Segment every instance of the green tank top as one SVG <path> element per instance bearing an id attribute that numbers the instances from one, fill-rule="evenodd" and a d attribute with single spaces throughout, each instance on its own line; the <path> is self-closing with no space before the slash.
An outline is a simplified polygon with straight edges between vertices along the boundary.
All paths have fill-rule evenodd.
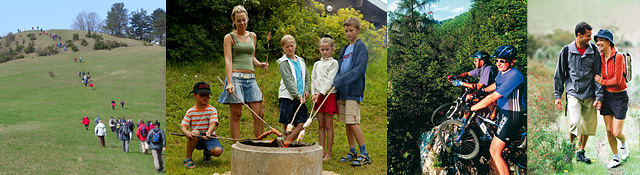
<path id="1" fill-rule="evenodd" d="M 231 33 L 230 33 L 233 38 L 235 42 L 232 47 L 232 69 L 247 70 L 254 71 L 253 60 L 254 44 L 253 37 L 250 36 L 251 40 L 248 42 L 240 42 L 237 38 L 235 34 Z"/>

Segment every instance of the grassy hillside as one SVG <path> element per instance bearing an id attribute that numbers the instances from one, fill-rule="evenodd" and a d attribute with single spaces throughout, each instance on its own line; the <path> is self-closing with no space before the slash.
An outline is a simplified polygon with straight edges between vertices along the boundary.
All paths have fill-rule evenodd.
<path id="1" fill-rule="evenodd" d="M 374 163 L 361 167 L 355 167 L 338 161 L 341 157 L 346 155 L 348 151 L 348 145 L 346 137 L 344 123 L 337 121 L 337 116 L 334 117 L 334 129 L 335 135 L 331 161 L 323 162 L 323 170 L 335 172 L 341 174 L 383 174 L 387 172 L 387 123 L 386 119 L 387 113 L 385 87 L 387 79 L 386 72 L 387 63 L 386 59 L 370 60 L 367 70 L 364 101 L 360 103 L 362 120 L 361 127 L 364 133 L 367 149 Z M 201 63 L 167 64 L 167 120 L 169 132 L 180 132 L 179 124 L 187 109 L 195 105 L 194 99 L 188 94 L 195 83 L 205 81 L 211 85 L 212 95 L 209 104 L 218 109 L 220 125 L 217 131 L 220 137 L 231 137 L 229 131 L 229 105 L 220 105 L 217 101 L 223 87 L 215 76 L 219 76 L 224 80 L 224 62 L 203 62 Z M 197 167 L 191 170 L 185 168 L 182 163 L 186 155 L 186 137 L 169 136 L 167 144 L 171 149 L 167 151 L 167 166 L 172 174 L 199 174 L 224 173 L 230 171 L 232 150 L 232 141 L 221 141 L 224 151 L 220 157 L 214 158 L 210 164 L 202 163 L 202 150 L 196 150 L 193 154 L 193 160 Z M 278 89 L 280 80 L 280 76 L 277 70 L 278 66 L 275 62 L 271 62 L 266 76 L 263 69 L 256 69 L 256 76 L 260 87 L 267 76 L 265 87 L 260 89 L 265 93 L 265 102 L 262 106 L 266 109 L 265 116 L 266 123 L 283 132 L 283 125 L 279 123 Z M 241 122 L 241 138 L 253 138 L 251 112 L 243 107 Z M 318 142 L 318 124 L 315 120 L 307 130 L 303 142 Z M 307 63 L 310 74 L 313 63 Z M 266 139 L 276 139 L 275 135 L 271 135 Z M 309 109 L 311 109 L 311 103 L 307 103 Z"/>
<path id="2" fill-rule="evenodd" d="M 98 138 L 93 134 L 94 122 L 89 125 L 90 131 L 85 131 L 81 121 L 83 116 L 87 115 L 93 121 L 98 114 L 106 122 L 108 117 L 160 121 L 165 129 L 165 48 L 156 46 L 143 46 L 140 41 L 110 37 L 105 35 L 105 40 L 109 39 L 127 43 L 129 47 L 116 48 L 110 51 L 104 50 L 95 51 L 89 48 L 93 43 L 93 39 L 87 40 L 91 44 L 86 48 L 79 46 L 79 52 L 68 52 L 52 56 L 38 57 L 34 55 L 0 64 L 0 137 L 2 141 L 0 152 L 2 173 L 49 174 L 104 174 L 113 173 L 117 170 L 124 170 L 129 174 L 155 173 L 151 155 L 138 154 L 137 139 L 132 141 L 132 153 L 124 154 L 116 143 L 115 134 L 108 132 L 107 148 L 99 147 Z M 91 90 L 80 83 L 77 71 L 89 71 L 95 87 Z M 71 39 L 73 33 L 79 33 L 81 40 L 87 32 L 67 30 L 54 30 L 49 32 L 61 35 L 63 40 Z M 36 34 L 37 38 L 34 42 L 38 47 L 59 42 Z M 118 107 L 113 111 L 109 104 L 112 100 L 126 102 L 124 110 Z M 26 32 L 16 34 L 16 41 L 22 42 L 20 35 L 26 38 Z M 83 57 L 83 63 L 73 63 L 73 57 Z M 54 73 L 55 77 L 50 76 L 49 71 Z"/>

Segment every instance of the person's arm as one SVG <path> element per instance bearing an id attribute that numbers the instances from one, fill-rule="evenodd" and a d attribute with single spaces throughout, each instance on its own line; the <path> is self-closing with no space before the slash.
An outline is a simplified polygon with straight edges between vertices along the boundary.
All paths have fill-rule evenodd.
<path id="1" fill-rule="evenodd" d="M 594 79 L 593 81 L 596 87 L 596 93 L 595 91 L 596 101 L 594 102 L 594 106 L 599 106 L 601 101 L 603 100 L 604 92 L 603 84 L 597 83 L 596 84 Z M 600 75 L 601 75 L 601 64 L 600 57 L 596 57 L 599 58 L 594 61 L 594 68 L 593 66 L 592 70 L 595 70 L 595 74 Z M 596 48 L 594 44 L 593 47 L 596 56 L 600 56 L 601 52 L 597 50 L 597 46 Z M 599 111 L 599 107 L 595 107 L 598 109 Z"/>
<path id="2" fill-rule="evenodd" d="M 257 49 L 257 35 L 251 31 L 250 36 L 253 39 L 254 43 L 253 60 L 253 65 L 259 67 L 264 68 L 262 69 L 268 70 L 268 63 L 264 62 L 259 62 L 255 56 L 255 53 Z"/>
<path id="3" fill-rule="evenodd" d="M 569 58 L 564 58 L 563 53 L 566 52 L 568 53 L 568 50 L 564 50 L 569 48 L 566 45 L 560 52 L 558 58 L 556 66 L 556 68 L 554 76 L 554 95 L 555 99 L 554 103 L 556 107 L 556 109 L 561 110 L 563 109 L 562 104 L 561 97 L 564 92 L 564 85 L 567 77 L 565 77 L 566 73 L 567 72 L 564 72 L 569 70 L 564 70 L 565 64 L 563 60 L 567 59 Z"/>
<path id="4" fill-rule="evenodd" d="M 233 66 L 231 65 L 233 64 L 232 59 L 232 48 L 233 42 L 234 42 L 232 37 L 231 34 L 227 34 L 224 38 L 223 45 L 224 49 L 225 67 L 225 75 L 227 80 L 227 84 L 225 88 L 228 92 L 232 94 L 234 93 L 234 89 L 232 75 Z"/>
<path id="5" fill-rule="evenodd" d="M 321 82 L 320 77 L 318 74 L 320 74 L 321 71 L 319 67 L 320 63 L 320 61 L 319 61 L 314 64 L 311 75 L 311 79 L 313 80 L 311 88 L 311 95 L 314 96 L 319 93 L 321 93 L 320 90 L 322 88 L 318 87 L 320 83 L 317 82 Z"/>
<path id="6" fill-rule="evenodd" d="M 469 77 L 470 75 L 470 73 L 469 72 L 465 72 L 460 74 L 456 76 L 455 75 L 455 79 L 459 79 Z"/>
<path id="7" fill-rule="evenodd" d="M 485 108 L 490 104 L 496 101 L 501 97 L 503 96 L 496 92 L 494 92 L 489 95 L 476 104 L 472 106 L 470 110 L 473 111 L 477 111 L 477 110 Z"/>
<path id="8" fill-rule="evenodd" d="M 305 80 L 303 90 L 303 98 L 308 98 L 310 91 L 310 79 L 309 72 L 306 68 L 306 66 L 303 73 L 304 75 L 302 76 L 305 76 Z M 305 61 L 303 60 L 302 60 L 303 62 Z"/>
<path id="9" fill-rule="evenodd" d="M 339 65 L 337 61 L 338 60 L 331 60 L 331 61 L 328 67 L 328 72 L 326 76 L 327 78 L 327 83 L 322 85 L 321 92 L 319 93 L 328 93 L 323 95 L 328 95 L 332 92 L 328 92 L 331 88 L 332 83 L 333 85 L 333 81 L 337 74 L 338 73 Z"/>
<path id="10" fill-rule="evenodd" d="M 343 87 L 341 86 L 351 84 L 362 77 L 360 75 L 364 75 L 366 71 L 368 59 L 368 51 L 366 45 L 361 41 L 357 41 L 354 46 L 351 65 L 353 63 L 353 68 L 341 76 L 336 76 L 332 86 L 338 88 Z"/>
<path id="11" fill-rule="evenodd" d="M 162 138 L 162 151 L 165 151 L 166 147 L 166 137 L 164 131 L 160 130 L 159 129 L 160 133 L 160 134 Z"/>
<path id="12" fill-rule="evenodd" d="M 189 116 L 189 112 L 188 110 L 180 124 L 181 126 L 181 131 L 188 139 L 192 139 L 193 137 L 191 133 L 188 129 L 190 127 L 191 117 Z"/>

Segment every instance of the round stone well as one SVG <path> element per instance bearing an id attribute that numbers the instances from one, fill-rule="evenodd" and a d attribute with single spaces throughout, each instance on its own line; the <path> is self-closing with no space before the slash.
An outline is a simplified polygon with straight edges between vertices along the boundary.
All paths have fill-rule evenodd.
<path id="1" fill-rule="evenodd" d="M 271 141 L 247 141 L 243 142 L 238 142 L 232 145 L 231 174 L 236 175 L 298 175 L 302 174 L 309 175 L 322 175 L 322 147 L 314 143 L 312 144 L 293 142 L 286 148 L 282 148 L 272 144 Z"/>

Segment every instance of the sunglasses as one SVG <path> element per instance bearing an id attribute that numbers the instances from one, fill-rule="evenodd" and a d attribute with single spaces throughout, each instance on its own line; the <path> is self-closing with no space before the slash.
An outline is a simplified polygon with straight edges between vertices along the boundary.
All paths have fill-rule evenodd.
<path id="1" fill-rule="evenodd" d="M 509 61 L 505 60 L 496 60 L 497 63 L 506 63 Z"/>

